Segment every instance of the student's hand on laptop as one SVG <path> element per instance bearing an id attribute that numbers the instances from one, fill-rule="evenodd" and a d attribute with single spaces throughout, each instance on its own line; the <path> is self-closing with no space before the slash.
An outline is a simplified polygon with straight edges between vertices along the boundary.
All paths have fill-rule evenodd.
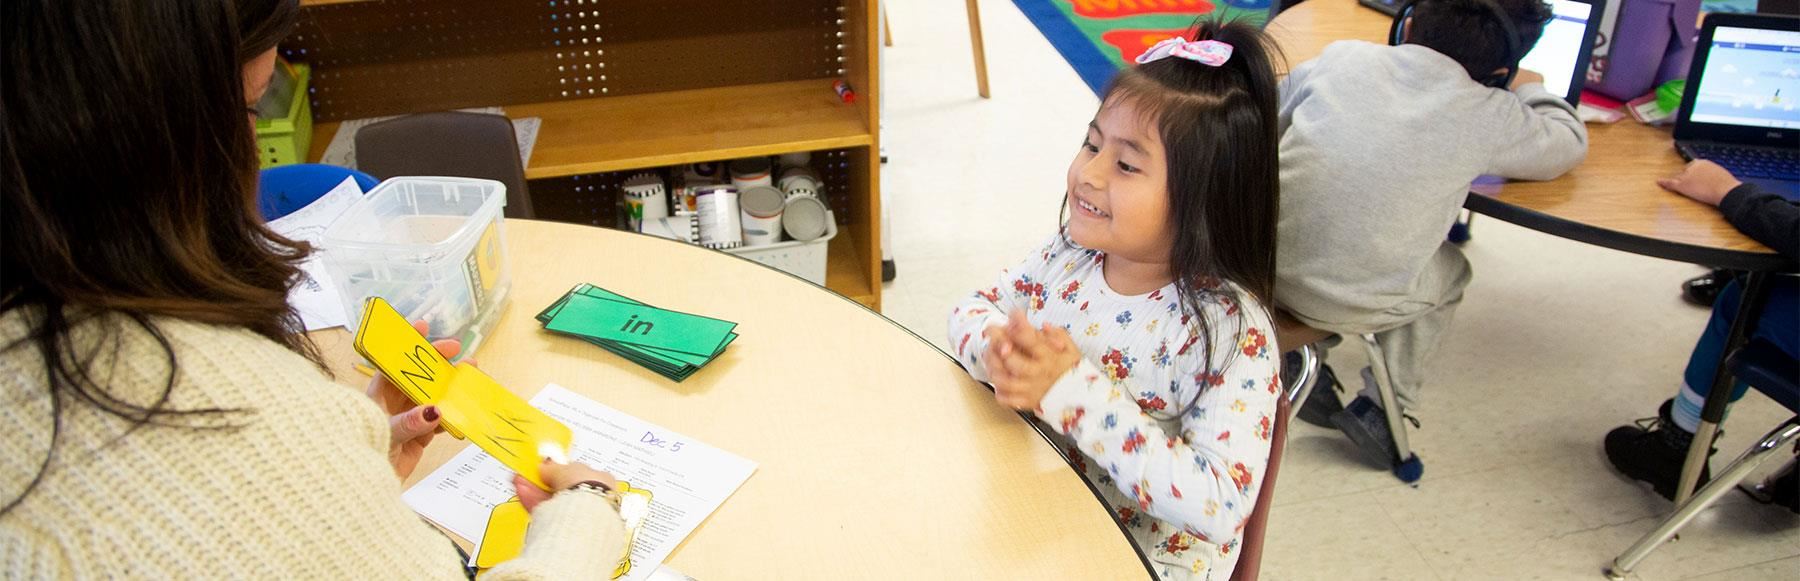
<path id="1" fill-rule="evenodd" d="M 1682 172 L 1669 178 L 1659 179 L 1657 184 L 1666 189 L 1716 207 L 1725 195 L 1742 183 L 1727 170 L 1713 162 L 1705 160 L 1696 160 L 1689 163 Z"/>
<path id="2" fill-rule="evenodd" d="M 1523 85 L 1534 83 L 1542 84 L 1545 80 L 1542 74 L 1528 69 L 1520 69 L 1514 78 L 1509 89 L 1516 90 Z"/>

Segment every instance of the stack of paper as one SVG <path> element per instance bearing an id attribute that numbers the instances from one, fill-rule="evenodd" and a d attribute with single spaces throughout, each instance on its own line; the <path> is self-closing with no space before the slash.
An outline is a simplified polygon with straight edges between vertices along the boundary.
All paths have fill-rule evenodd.
<path id="1" fill-rule="evenodd" d="M 654 491 L 649 510 L 629 549 L 631 567 L 619 581 L 663 580 L 672 576 L 658 567 L 757 470 L 757 463 L 607 406 L 551 383 L 530 400 L 529 404 L 574 430 L 569 459 L 609 472 L 632 487 Z M 469 446 L 405 492 L 402 499 L 418 513 L 457 536 L 486 545 L 500 540 L 487 532 L 495 510 L 514 496 L 511 470 L 479 447 Z M 515 529 L 530 517 L 508 509 L 501 516 Z M 503 543 L 522 546 L 523 538 L 514 538 Z M 612 571 L 596 572 L 592 578 L 603 579 Z"/>
<path id="2" fill-rule="evenodd" d="M 737 323 L 657 308 L 589 284 L 580 284 L 536 317 L 550 331 L 576 337 L 600 347 L 678 382 L 690 376 L 722 353 L 738 335 L 732 331 Z"/>

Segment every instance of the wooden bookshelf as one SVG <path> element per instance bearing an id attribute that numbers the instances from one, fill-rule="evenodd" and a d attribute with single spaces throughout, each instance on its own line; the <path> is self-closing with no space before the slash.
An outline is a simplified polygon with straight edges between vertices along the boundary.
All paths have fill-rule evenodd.
<path id="1" fill-rule="evenodd" d="M 539 117 L 543 122 L 526 170 L 528 179 L 546 178 L 828 149 L 871 145 L 875 139 L 856 106 L 842 103 L 833 90 L 831 80 L 806 80 L 505 106 L 506 115 L 513 118 Z M 311 159 L 319 159 L 340 124 L 328 122 L 315 125 Z"/>
<path id="2" fill-rule="evenodd" d="M 534 181 L 805 151 L 849 151 L 837 210 L 840 234 L 829 245 L 827 287 L 876 310 L 881 306 L 877 8 L 874 0 L 663 0 L 659 2 L 545 2 L 533 0 L 303 0 L 302 26 L 282 48 L 284 57 L 313 66 L 314 131 L 309 159 L 319 160 L 342 120 L 471 107 L 500 106 L 512 118 L 537 117 L 543 120 L 525 173 Z M 838 79 L 850 83 L 857 95 L 854 103 L 843 103 L 832 87 Z M 543 205 L 538 187 L 532 187 L 534 199 Z"/>

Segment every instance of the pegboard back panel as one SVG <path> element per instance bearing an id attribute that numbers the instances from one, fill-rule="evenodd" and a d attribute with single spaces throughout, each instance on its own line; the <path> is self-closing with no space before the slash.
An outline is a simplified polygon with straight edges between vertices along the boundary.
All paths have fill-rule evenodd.
<path id="1" fill-rule="evenodd" d="M 477 106 L 506 105 L 832 77 L 844 74 L 844 12 L 841 0 L 381 0 L 305 7 L 299 28 L 280 49 L 287 59 L 313 65 L 312 104 L 316 120 L 329 121 Z"/>

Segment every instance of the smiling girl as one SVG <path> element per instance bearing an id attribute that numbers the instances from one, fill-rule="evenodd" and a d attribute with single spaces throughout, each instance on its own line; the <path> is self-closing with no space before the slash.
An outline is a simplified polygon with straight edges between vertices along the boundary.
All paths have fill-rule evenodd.
<path id="1" fill-rule="evenodd" d="M 1277 356 L 1267 305 L 1275 270 L 1275 229 L 1278 198 L 1275 49 L 1262 32 L 1242 24 L 1200 23 L 1188 38 L 1175 37 L 1157 45 L 1113 80 L 1067 173 L 1066 225 L 1035 254 L 959 305 L 950 315 L 950 345 L 973 377 L 993 384 L 1000 403 L 1035 414 L 1062 435 L 1069 456 L 1099 488 L 1164 579 L 1227 579 L 1236 565 L 1238 538 L 1253 509 L 1270 449 L 1278 393 Z"/>

